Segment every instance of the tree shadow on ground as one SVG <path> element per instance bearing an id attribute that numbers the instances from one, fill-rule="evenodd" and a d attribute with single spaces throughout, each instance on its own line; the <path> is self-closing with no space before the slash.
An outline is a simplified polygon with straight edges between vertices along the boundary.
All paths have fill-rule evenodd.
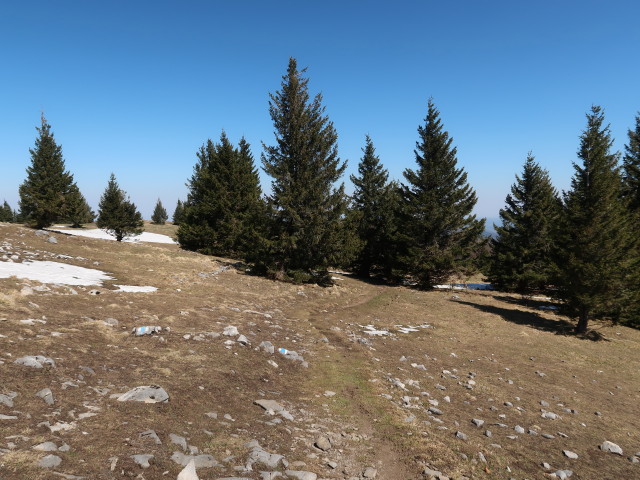
<path id="1" fill-rule="evenodd" d="M 470 306 L 486 313 L 497 315 L 507 321 L 515 324 L 528 326 L 538 330 L 550 332 L 558 335 L 575 336 L 574 330 L 575 324 L 563 319 L 553 319 L 547 318 L 537 313 L 521 310 L 514 308 L 505 308 L 497 306 L 476 303 L 469 301 L 457 300 L 458 303 Z M 504 300 L 508 298 L 512 304 L 520 304 L 512 300 L 518 300 L 511 297 L 501 298 L 503 297 L 494 297 L 498 300 Z M 588 335 L 578 336 L 578 338 L 595 340 Z"/>

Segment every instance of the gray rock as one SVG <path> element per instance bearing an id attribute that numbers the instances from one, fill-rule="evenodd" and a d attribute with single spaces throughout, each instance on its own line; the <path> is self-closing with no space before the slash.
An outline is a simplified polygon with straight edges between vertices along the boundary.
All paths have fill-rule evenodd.
<path id="1" fill-rule="evenodd" d="M 110 326 L 118 326 L 119 322 L 117 319 L 113 318 L 109 317 L 111 318 L 106 318 L 103 322 L 105 325 Z"/>
<path id="2" fill-rule="evenodd" d="M 186 452 L 188 448 L 186 440 L 184 437 L 171 433 L 169 436 L 171 443 L 175 444 L 179 446 Z"/>
<path id="3" fill-rule="evenodd" d="M 458 438 L 462 440 L 468 440 L 468 436 L 462 432 L 458 431 L 457 431 L 455 435 Z"/>
<path id="4" fill-rule="evenodd" d="M 154 457 L 154 455 L 148 454 L 139 454 L 135 455 L 130 456 L 134 461 L 137 464 L 144 469 L 148 468 L 151 466 L 150 462 Z"/>
<path id="5" fill-rule="evenodd" d="M 439 471 L 428 468 L 425 468 L 423 472 L 424 475 L 428 477 L 427 478 L 431 477 L 435 477 L 438 478 L 442 476 L 442 473 Z"/>
<path id="6" fill-rule="evenodd" d="M 486 430 L 484 433 L 485 436 L 490 438 L 491 436 L 492 438 L 492 432 L 490 430 Z"/>
<path id="7" fill-rule="evenodd" d="M 478 428 L 483 426 L 485 422 L 483 422 L 485 421 L 480 419 L 474 418 L 473 420 L 472 418 L 472 423 L 478 427 Z"/>
<path id="8" fill-rule="evenodd" d="M 131 401 L 149 403 L 156 403 L 167 402 L 169 399 L 167 392 L 159 386 L 155 385 L 149 386 L 138 386 L 131 390 L 120 396 L 117 400 L 122 402 L 127 401 Z"/>
<path id="9" fill-rule="evenodd" d="M 49 405 L 53 405 L 54 403 L 54 397 L 52 392 L 50 388 L 45 388 L 36 393 L 36 396 L 41 398 Z"/>
<path id="10" fill-rule="evenodd" d="M 314 444 L 314 446 L 323 451 L 327 451 L 327 450 L 331 449 L 332 445 L 328 437 L 324 436 L 319 436 L 316 440 Z"/>
<path id="11" fill-rule="evenodd" d="M 196 471 L 195 460 L 191 459 L 182 471 L 178 475 L 177 480 L 199 480 Z"/>
<path id="12" fill-rule="evenodd" d="M 185 467 L 192 461 L 193 461 L 195 468 L 208 468 L 213 467 L 218 465 L 218 464 L 214 457 L 210 455 L 205 454 L 194 456 L 190 455 L 186 455 L 180 452 L 174 452 L 171 458 L 174 462 Z"/>
<path id="13" fill-rule="evenodd" d="M 377 469 L 373 467 L 368 467 L 364 470 L 363 475 L 363 477 L 367 479 L 375 479 L 377 475 Z"/>
<path id="14" fill-rule="evenodd" d="M 274 415 L 276 414 L 288 420 L 294 420 L 293 416 L 277 402 L 274 400 L 264 400 L 255 400 L 254 403 L 255 404 L 262 407 L 270 415 Z"/>
<path id="15" fill-rule="evenodd" d="M 148 430 L 140 433 L 140 437 L 143 441 L 145 440 L 149 440 L 158 445 L 162 444 L 162 441 L 154 430 Z"/>
<path id="16" fill-rule="evenodd" d="M 514 428 L 515 431 L 519 434 L 523 434 L 525 433 L 525 429 L 522 427 L 518 425 L 517 424 Z"/>
<path id="17" fill-rule="evenodd" d="M 573 459 L 578 459 L 578 455 L 574 452 L 567 450 L 563 450 L 563 454 L 568 458 Z"/>
<path id="18" fill-rule="evenodd" d="M 238 336 L 236 340 L 237 342 L 243 345 L 249 345 L 250 343 L 246 336 L 241 334 L 241 335 Z"/>
<path id="19" fill-rule="evenodd" d="M 573 475 L 573 471 L 569 470 L 557 470 L 551 475 L 554 475 L 561 480 L 564 480 L 569 478 Z"/>
<path id="20" fill-rule="evenodd" d="M 279 477 L 283 477 L 283 473 L 275 471 L 276 472 L 270 472 L 262 471 L 264 472 L 260 472 L 261 480 L 274 480 L 278 478 Z"/>
<path id="21" fill-rule="evenodd" d="M 609 441 L 605 441 L 598 447 L 603 451 L 612 453 L 623 456 L 623 451 L 620 446 L 614 443 Z"/>
<path id="22" fill-rule="evenodd" d="M 25 356 L 18 359 L 13 362 L 16 364 L 25 366 L 39 369 L 47 365 L 55 367 L 55 363 L 53 359 L 39 355 L 34 356 Z"/>
<path id="23" fill-rule="evenodd" d="M 36 445 L 32 447 L 33 450 L 49 452 L 55 451 L 59 451 L 57 446 L 54 442 L 48 441 Z"/>
<path id="24" fill-rule="evenodd" d="M 237 327 L 233 326 L 226 326 L 223 331 L 223 335 L 233 337 L 235 337 L 239 335 L 239 331 L 238 331 Z"/>
<path id="25" fill-rule="evenodd" d="M 431 407 L 427 410 L 431 413 L 435 415 L 442 415 L 443 413 L 442 411 L 434 407 Z"/>
<path id="26" fill-rule="evenodd" d="M 554 439 L 555 437 L 554 435 L 545 433 L 545 434 L 540 435 L 544 438 L 549 439 Z"/>
<path id="27" fill-rule="evenodd" d="M 251 470 L 254 464 L 262 465 L 272 469 L 276 468 L 280 465 L 287 467 L 288 463 L 282 455 L 270 453 L 266 451 L 256 444 L 249 453 L 246 464 L 246 469 Z"/>
<path id="28" fill-rule="evenodd" d="M 482 452 L 478 452 L 478 457 L 481 462 L 486 464 L 487 462 L 486 458 Z"/>
<path id="29" fill-rule="evenodd" d="M 258 348 L 266 353 L 272 354 L 275 352 L 275 348 L 273 344 L 269 341 L 264 341 L 259 344 Z"/>
<path id="30" fill-rule="evenodd" d="M 547 470 L 550 470 L 552 468 L 551 465 L 545 462 L 543 462 L 542 465 L 543 468 Z"/>
<path id="31" fill-rule="evenodd" d="M 59 457 L 51 454 L 44 457 L 38 461 L 38 466 L 44 468 L 54 468 L 60 465 L 62 461 L 63 460 Z"/>
<path id="32" fill-rule="evenodd" d="M 311 472 L 305 471 L 286 470 L 285 473 L 287 476 L 293 478 L 297 480 L 317 480 L 317 476 L 316 474 Z"/>
<path id="33" fill-rule="evenodd" d="M 554 420 L 555 420 L 561 417 L 560 416 L 552 412 L 545 412 L 540 416 L 543 418 Z"/>
<path id="34" fill-rule="evenodd" d="M 2 404 L 8 407 L 13 407 L 14 403 L 13 402 L 13 398 L 17 397 L 17 393 L 13 392 L 12 392 L 8 394 L 0 394 L 0 404 Z"/>
<path id="35" fill-rule="evenodd" d="M 0 420 L 17 420 L 18 418 L 17 416 L 9 415 L 0 414 Z"/>

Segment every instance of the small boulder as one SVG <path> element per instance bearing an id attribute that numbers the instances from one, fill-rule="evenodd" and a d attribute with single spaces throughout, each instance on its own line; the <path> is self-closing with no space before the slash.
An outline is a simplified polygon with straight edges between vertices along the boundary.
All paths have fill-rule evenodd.
<path id="1" fill-rule="evenodd" d="M 55 361 L 51 358 L 39 355 L 34 356 L 26 356 L 16 359 L 14 363 L 25 366 L 38 369 L 42 368 L 46 365 L 50 366 L 55 367 Z"/>
<path id="2" fill-rule="evenodd" d="M 169 396 L 165 390 L 162 387 L 155 385 L 149 386 L 139 386 L 118 397 L 118 401 L 124 402 L 125 401 L 131 401 L 149 403 L 161 403 L 168 402 Z"/>
<path id="3" fill-rule="evenodd" d="M 620 446 L 614 443 L 609 441 L 604 441 L 599 447 L 602 451 L 612 453 L 623 456 L 623 451 Z"/>
<path id="4" fill-rule="evenodd" d="M 52 392 L 50 388 L 45 388 L 36 393 L 36 396 L 41 398 L 49 405 L 53 405 L 54 403 L 54 397 Z"/>
<path id="5" fill-rule="evenodd" d="M 154 455 L 148 454 L 139 454 L 137 455 L 132 455 L 131 457 L 134 461 L 137 464 L 144 469 L 148 469 L 151 465 L 151 461 L 154 457 Z"/>
<path id="6" fill-rule="evenodd" d="M 314 443 L 314 446 L 319 449 L 323 451 L 327 451 L 327 450 L 331 449 L 332 445 L 328 437 L 324 436 L 319 436 Z"/>
<path id="7" fill-rule="evenodd" d="M 44 468 L 54 468 L 60 465 L 62 461 L 63 460 L 59 457 L 51 454 L 46 456 L 39 460 L 38 465 L 39 467 Z"/>

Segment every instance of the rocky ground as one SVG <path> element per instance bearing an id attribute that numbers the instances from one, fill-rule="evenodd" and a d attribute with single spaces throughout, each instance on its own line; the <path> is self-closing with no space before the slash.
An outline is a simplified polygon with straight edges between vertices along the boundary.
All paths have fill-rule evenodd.
<path id="1" fill-rule="evenodd" d="M 554 304 L 546 299 L 522 299 L 490 291 L 422 292 L 403 287 L 385 287 L 336 273 L 336 287 L 286 285 L 247 274 L 240 264 L 181 251 L 174 245 L 126 244 L 42 232 L 0 223 L 0 262 L 44 260 L 104 271 L 112 278 L 99 285 L 66 285 L 13 278 L 0 279 L 0 479 L 276 479 L 535 479 L 540 478 L 627 479 L 640 477 L 640 423 L 637 411 L 640 389 L 640 332 L 622 327 L 594 324 L 597 334 L 583 339 L 571 335 L 571 322 L 545 308 Z M 123 291 L 113 285 L 156 286 L 154 293 Z"/>

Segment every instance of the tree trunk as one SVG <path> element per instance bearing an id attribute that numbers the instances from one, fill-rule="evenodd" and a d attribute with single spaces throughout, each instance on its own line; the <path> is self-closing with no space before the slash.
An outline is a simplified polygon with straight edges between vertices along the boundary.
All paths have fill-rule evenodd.
<path id="1" fill-rule="evenodd" d="M 588 316 L 588 309 L 584 308 L 582 308 L 580 314 L 578 322 L 575 329 L 575 333 L 580 334 L 586 333 L 589 319 Z"/>

